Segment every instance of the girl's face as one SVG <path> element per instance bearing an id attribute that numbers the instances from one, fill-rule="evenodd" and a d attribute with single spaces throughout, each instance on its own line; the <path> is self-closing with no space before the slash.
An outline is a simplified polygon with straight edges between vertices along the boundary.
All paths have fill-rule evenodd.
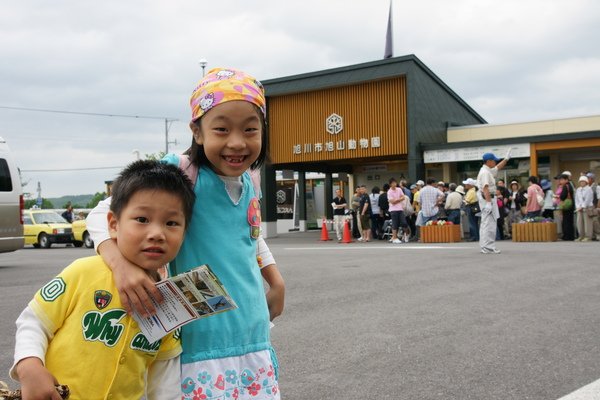
<path id="1" fill-rule="evenodd" d="M 203 146 L 206 157 L 210 162 L 215 173 L 224 176 L 241 176 L 259 156 L 262 145 L 262 126 L 260 116 L 252 103 L 245 101 L 230 101 L 218 105 L 211 109 L 201 118 L 199 127 L 196 123 L 190 123 L 194 138 L 197 144 Z"/>

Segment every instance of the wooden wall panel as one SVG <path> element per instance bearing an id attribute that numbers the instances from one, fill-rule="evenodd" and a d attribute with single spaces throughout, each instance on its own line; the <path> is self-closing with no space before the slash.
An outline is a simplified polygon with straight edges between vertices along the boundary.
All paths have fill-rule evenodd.
<path id="1" fill-rule="evenodd" d="M 396 155 L 407 155 L 406 83 L 405 76 L 392 79 L 368 82 L 354 85 L 273 97 L 268 97 L 268 105 L 270 144 L 270 153 L 273 164 L 303 162 L 313 162 Z M 326 120 L 333 112 L 343 118 L 343 130 L 337 134 L 330 134 L 326 128 Z M 361 139 L 368 141 L 368 146 L 361 148 Z M 328 151 L 326 144 L 333 142 L 333 151 Z M 350 149 L 351 141 L 356 141 L 356 149 Z M 315 151 L 318 144 L 322 144 L 322 151 Z M 377 140 L 379 137 L 380 147 L 373 147 Z"/>

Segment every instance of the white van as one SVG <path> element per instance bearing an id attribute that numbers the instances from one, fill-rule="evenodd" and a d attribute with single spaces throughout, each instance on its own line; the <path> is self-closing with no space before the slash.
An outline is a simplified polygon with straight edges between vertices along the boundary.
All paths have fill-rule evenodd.
<path id="1" fill-rule="evenodd" d="M 12 157 L 6 141 L 0 136 L 0 253 L 14 251 L 23 248 L 24 244 L 23 227 L 23 212 L 24 202 L 20 178 L 17 167 Z"/>

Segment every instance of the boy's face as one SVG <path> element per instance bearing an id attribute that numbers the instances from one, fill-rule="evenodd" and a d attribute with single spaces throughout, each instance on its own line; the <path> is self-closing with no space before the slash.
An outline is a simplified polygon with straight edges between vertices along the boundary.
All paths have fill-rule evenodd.
<path id="1" fill-rule="evenodd" d="M 259 157 L 262 145 L 262 128 L 261 119 L 254 105 L 246 101 L 230 101 L 218 105 L 208 111 L 200 121 L 200 127 L 194 123 L 190 124 L 197 145 L 203 145 L 205 154 L 217 174 L 224 176 L 241 176 L 252 164 Z"/>
<path id="2" fill-rule="evenodd" d="M 130 199 L 118 218 L 111 212 L 108 213 L 108 221 L 111 238 L 116 239 L 117 245 L 122 254 L 131 262 L 147 270 L 155 270 L 174 259 L 182 243 L 185 231 L 185 218 L 182 201 L 179 196 L 160 190 L 142 190 L 135 193 Z"/>

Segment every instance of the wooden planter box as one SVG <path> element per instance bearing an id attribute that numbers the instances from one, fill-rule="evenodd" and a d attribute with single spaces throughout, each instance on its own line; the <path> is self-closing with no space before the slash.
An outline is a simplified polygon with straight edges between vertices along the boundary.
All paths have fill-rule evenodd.
<path id="1" fill-rule="evenodd" d="M 421 226 L 420 228 L 421 242 L 426 243 L 438 243 L 461 242 L 460 225 L 443 225 L 439 226 L 435 225 L 429 226 Z"/>
<path id="2" fill-rule="evenodd" d="M 540 242 L 557 241 L 557 228 L 556 223 L 552 222 L 550 223 L 518 223 L 512 224 L 512 240 L 515 242 Z"/>

